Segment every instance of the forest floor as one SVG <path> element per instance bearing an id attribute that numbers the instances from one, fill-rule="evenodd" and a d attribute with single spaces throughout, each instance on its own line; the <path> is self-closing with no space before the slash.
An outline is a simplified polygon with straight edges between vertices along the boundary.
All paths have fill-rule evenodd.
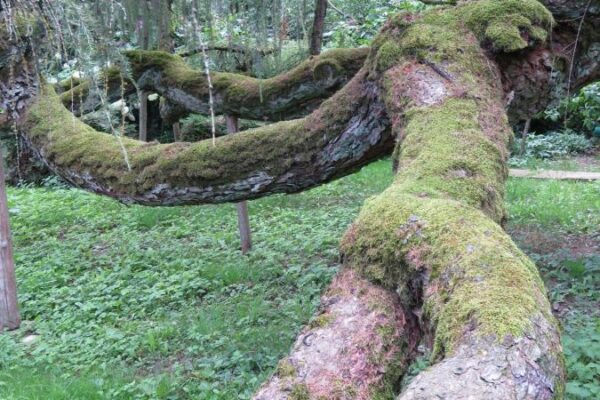
<path id="1" fill-rule="evenodd" d="M 382 191 L 391 181 L 390 161 L 384 160 L 363 169 L 360 173 L 295 196 L 276 196 L 249 203 L 255 248 L 248 257 L 239 255 L 235 206 L 151 208 L 124 205 L 88 193 L 59 187 L 9 189 L 9 196 L 21 309 L 24 320 L 22 329 L 0 336 L 0 399 L 52 400 L 137 399 L 246 399 L 274 369 L 280 357 L 286 353 L 300 328 L 309 321 L 319 304 L 319 296 L 339 267 L 337 247 L 342 233 L 354 219 L 365 199 Z M 600 397 L 600 338 L 600 182 L 560 181 L 511 178 L 507 186 L 508 230 L 519 245 L 535 260 L 547 283 L 553 308 L 563 325 L 563 337 L 569 372 L 569 399 Z"/>

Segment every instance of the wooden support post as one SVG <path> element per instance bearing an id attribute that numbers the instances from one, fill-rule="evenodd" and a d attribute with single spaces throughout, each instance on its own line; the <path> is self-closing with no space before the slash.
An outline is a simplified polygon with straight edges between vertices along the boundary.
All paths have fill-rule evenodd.
<path id="1" fill-rule="evenodd" d="M 20 318 L 18 309 L 16 283 L 10 231 L 9 222 L 9 217 L 3 163 L 2 149 L 0 144 L 0 331 L 17 329 L 20 325 Z"/>
<path id="2" fill-rule="evenodd" d="M 240 236 L 241 246 L 241 250 L 243 254 L 247 254 L 251 249 L 252 245 L 251 238 L 251 233 L 249 221 L 249 217 L 247 201 L 244 201 L 236 204 L 237 207 L 238 221 Z"/>
<path id="3" fill-rule="evenodd" d="M 252 244 L 247 201 L 244 201 L 237 204 L 238 223 L 241 243 L 241 249 L 243 254 L 247 253 L 251 250 Z M 236 134 L 239 130 L 238 118 L 229 115 L 225 117 L 229 134 Z"/>
<path id="4" fill-rule="evenodd" d="M 139 140 L 146 142 L 148 138 L 148 100 L 149 92 L 145 91 L 140 91 L 138 95 L 140 104 L 139 117 Z"/>
<path id="5" fill-rule="evenodd" d="M 177 122 L 172 125 L 172 128 L 175 142 L 179 142 L 182 141 L 183 137 L 182 139 L 181 127 L 179 122 Z"/>

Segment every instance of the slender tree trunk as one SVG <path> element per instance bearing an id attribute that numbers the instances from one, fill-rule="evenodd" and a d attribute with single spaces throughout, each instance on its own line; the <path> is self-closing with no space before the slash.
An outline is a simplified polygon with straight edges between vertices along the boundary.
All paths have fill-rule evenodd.
<path id="1" fill-rule="evenodd" d="M 148 100 L 149 92 L 142 90 L 139 93 L 139 100 L 140 104 L 139 115 L 139 140 L 145 142 L 148 140 Z"/>
<path id="2" fill-rule="evenodd" d="M 321 52 L 324 29 L 325 20 L 327 11 L 328 1 L 326 0 L 316 0 L 315 12 L 315 16 L 312 30 L 311 34 L 310 49 L 310 55 L 317 55 Z"/>
<path id="3" fill-rule="evenodd" d="M 526 150 L 526 144 L 528 137 L 529 132 L 531 123 L 531 119 L 527 119 L 524 128 L 523 128 L 521 141 L 520 148 L 520 155 L 524 157 Z"/>
<path id="4" fill-rule="evenodd" d="M 18 308 L 16 283 L 9 222 L 9 217 L 3 164 L 2 149 L 0 145 L 0 333 L 6 329 L 10 330 L 18 328 L 20 324 L 20 318 Z"/>
<path id="5" fill-rule="evenodd" d="M 241 245 L 241 250 L 244 255 L 251 250 L 252 245 L 251 238 L 251 233 L 247 201 L 243 201 L 236 204 L 237 208 L 238 222 Z M 239 122 L 237 118 L 232 116 L 226 116 L 226 121 L 229 134 L 234 134 L 239 132 Z"/>
<path id="6" fill-rule="evenodd" d="M 146 0 L 144 3 L 144 10 L 142 14 L 143 16 L 142 36 L 141 45 L 142 49 L 147 50 L 150 48 L 150 43 L 151 31 L 150 27 L 151 11 L 151 4 L 150 0 Z"/>

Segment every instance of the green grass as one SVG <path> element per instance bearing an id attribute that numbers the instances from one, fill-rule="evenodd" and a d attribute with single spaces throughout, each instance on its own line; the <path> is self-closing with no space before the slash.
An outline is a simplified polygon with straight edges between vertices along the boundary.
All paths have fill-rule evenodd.
<path id="1" fill-rule="evenodd" d="M 545 281 L 553 307 L 558 310 L 563 329 L 562 339 L 568 373 L 567 400 L 583 400 L 600 398 L 600 254 L 594 254 L 594 249 L 585 249 L 584 242 L 600 244 L 600 182 L 581 182 L 526 179 L 510 179 L 507 185 L 507 205 L 510 216 L 509 223 L 512 230 L 523 230 L 526 236 L 529 231 L 551 238 L 553 247 L 536 242 L 536 236 L 523 248 L 536 263 Z"/>
<path id="2" fill-rule="evenodd" d="M 168 208 L 131 207 L 77 190 L 28 188 L 9 189 L 9 196 L 21 309 L 25 322 L 20 330 L 0 337 L 0 399 L 80 400 L 86 399 L 247 399 L 272 371 L 316 309 L 322 291 L 338 268 L 338 241 L 349 223 L 353 221 L 365 199 L 385 189 L 392 180 L 389 161 L 380 161 L 354 175 L 303 194 L 271 197 L 250 203 L 254 248 L 250 255 L 242 256 L 238 249 L 236 212 L 234 205 Z M 538 225 L 549 231 L 594 232 L 600 222 L 600 186 L 596 183 L 578 183 L 510 179 L 506 196 L 513 225 Z M 532 253 L 547 279 L 553 301 L 569 299 L 582 307 L 574 314 L 587 328 L 580 332 L 595 332 L 594 319 L 579 317 L 589 312 L 596 298 L 590 297 L 597 280 L 591 278 L 594 260 L 582 260 L 583 270 L 558 254 L 540 256 Z M 567 324 L 566 348 L 569 365 L 582 372 L 571 376 L 570 390 L 578 383 L 585 385 L 590 374 L 589 358 L 575 345 L 585 339 Z M 22 338 L 32 333 L 40 336 L 32 346 L 21 343 Z"/>
<path id="3" fill-rule="evenodd" d="M 507 185 L 507 206 L 511 223 L 524 225 L 529 224 L 573 232 L 590 232 L 597 231 L 600 224 L 600 181 L 592 182 L 560 181 L 525 179 L 510 179 Z"/>
<path id="4" fill-rule="evenodd" d="M 271 197 L 249 203 L 254 246 L 250 256 L 241 256 L 238 247 L 236 211 L 233 205 L 167 208 L 131 207 L 77 190 L 28 188 L 8 190 L 21 310 L 25 322 L 19 331 L 0 337 L 0 399 L 92 399 L 96 398 L 225 399 L 248 398 L 288 350 L 298 332 L 314 313 L 321 293 L 337 270 L 339 238 L 353 220 L 365 198 L 382 190 L 391 182 L 390 161 L 382 161 L 353 176 L 299 195 Z M 32 332 L 40 337 L 34 345 L 22 345 L 21 339 Z"/>
<path id="5" fill-rule="evenodd" d="M 520 159 L 518 164 L 513 166 L 515 168 L 537 170 L 548 170 L 571 171 L 594 172 L 600 172 L 600 156 L 591 157 L 591 156 L 586 159 L 580 158 L 580 162 L 573 158 L 565 158 L 548 160 L 532 158 Z"/>

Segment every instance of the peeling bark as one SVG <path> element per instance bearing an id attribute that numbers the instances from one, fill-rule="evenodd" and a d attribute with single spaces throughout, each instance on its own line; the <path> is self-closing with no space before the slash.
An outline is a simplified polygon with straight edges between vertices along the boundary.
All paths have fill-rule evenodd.
<path id="1" fill-rule="evenodd" d="M 392 395 L 398 372 L 406 367 L 408 358 L 415 348 L 414 323 L 404 311 L 397 298 L 393 293 L 371 283 L 352 270 L 346 269 L 339 274 L 321 299 L 321 311 L 299 335 L 289 356 L 280 362 L 277 372 L 254 396 L 253 400 L 279 400 L 301 398 L 346 399 L 370 399 L 376 396 L 388 397 Z M 304 393 L 311 397 L 301 397 Z"/>

